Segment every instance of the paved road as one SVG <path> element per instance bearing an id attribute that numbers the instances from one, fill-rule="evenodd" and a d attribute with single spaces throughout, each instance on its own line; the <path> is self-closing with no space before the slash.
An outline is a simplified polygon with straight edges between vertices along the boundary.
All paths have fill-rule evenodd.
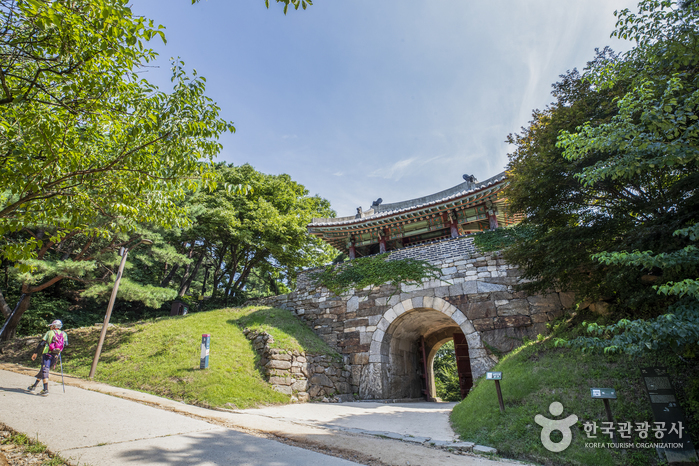
<path id="1" fill-rule="evenodd" d="M 251 465 L 312 465 L 349 466 L 355 463 L 210 424 L 206 422 L 119 398 L 71 386 L 63 393 L 61 386 L 52 383 L 50 395 L 46 397 L 30 394 L 24 389 L 34 380 L 29 376 L 0 370 L 0 421 L 16 430 L 37 438 L 52 450 L 81 464 L 105 466 L 114 465 Z"/>
<path id="2" fill-rule="evenodd" d="M 336 429 L 349 429 L 370 432 L 387 432 L 405 436 L 426 437 L 434 440 L 450 442 L 457 441 L 458 437 L 450 426 L 449 416 L 456 403 L 413 402 L 409 403 L 386 403 L 363 401 L 359 402 L 332 404 L 320 403 L 297 404 L 273 406 L 257 409 L 240 410 L 236 412 L 253 414 L 291 422 Z"/>

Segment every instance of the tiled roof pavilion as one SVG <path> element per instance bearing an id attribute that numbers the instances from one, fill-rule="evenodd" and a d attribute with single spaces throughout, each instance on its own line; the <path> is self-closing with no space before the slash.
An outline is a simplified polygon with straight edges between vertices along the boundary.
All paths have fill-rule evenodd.
<path id="1" fill-rule="evenodd" d="M 374 203 L 370 209 L 363 211 L 359 207 L 355 216 L 332 218 L 315 218 L 308 226 L 309 233 L 317 236 L 351 257 L 369 255 L 499 227 L 515 224 L 519 218 L 508 213 L 506 207 L 506 200 L 500 193 L 507 183 L 506 173 L 503 172 L 482 182 L 477 182 L 464 175 L 466 181 L 449 189 L 427 196 L 406 201 L 388 204 Z"/>

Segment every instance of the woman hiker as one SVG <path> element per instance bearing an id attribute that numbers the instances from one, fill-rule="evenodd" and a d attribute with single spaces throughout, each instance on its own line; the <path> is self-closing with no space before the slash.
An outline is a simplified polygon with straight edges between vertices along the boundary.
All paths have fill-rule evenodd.
<path id="1" fill-rule="evenodd" d="M 63 323 L 59 320 L 54 320 L 49 326 L 49 331 L 45 334 L 31 358 L 33 362 L 37 357 L 38 352 L 43 349 L 42 354 L 42 365 L 40 370 L 36 377 L 36 382 L 27 388 L 31 393 L 38 385 L 39 381 L 43 379 L 43 389 L 39 394 L 43 396 L 48 396 L 48 387 L 49 371 L 55 364 L 62 350 L 68 343 L 67 334 L 61 330 Z"/>

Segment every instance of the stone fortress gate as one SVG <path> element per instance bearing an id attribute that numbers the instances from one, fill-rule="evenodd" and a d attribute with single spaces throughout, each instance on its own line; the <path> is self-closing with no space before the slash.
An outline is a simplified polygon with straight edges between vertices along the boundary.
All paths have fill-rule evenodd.
<path id="1" fill-rule="evenodd" d="M 309 226 L 310 232 L 321 237 L 352 257 L 388 251 L 390 260 L 409 258 L 425 260 L 441 269 L 441 278 L 396 290 L 390 285 L 357 290 L 338 297 L 311 282 L 307 273 L 299 274 L 296 291 L 288 294 L 261 299 L 255 302 L 289 310 L 311 327 L 322 339 L 343 356 L 345 377 L 334 377 L 333 386 L 311 393 L 312 397 L 327 394 L 358 394 L 361 399 L 400 399 L 424 397 L 431 400 L 436 396 L 432 364 L 437 350 L 447 341 L 454 340 L 462 398 L 467 395 L 474 379 L 482 375 L 496 363 L 499 355 L 520 345 L 524 337 L 533 338 L 547 332 L 546 323 L 562 315 L 562 309 L 572 306 L 573 296 L 564 292 L 532 297 L 512 290 L 519 280 L 517 270 L 503 261 L 496 253 L 481 253 L 474 247 L 471 233 L 514 223 L 518 220 L 506 214 L 503 198 L 497 196 L 507 181 L 503 173 L 481 183 L 476 183 L 473 177 L 464 176 L 465 182 L 449 190 L 419 199 L 382 206 L 380 198 L 367 212 L 360 209 L 355 217 L 314 220 Z"/>

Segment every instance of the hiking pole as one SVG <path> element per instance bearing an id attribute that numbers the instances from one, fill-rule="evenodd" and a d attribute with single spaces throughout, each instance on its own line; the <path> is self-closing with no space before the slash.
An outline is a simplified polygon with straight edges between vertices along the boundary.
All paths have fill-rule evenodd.
<path id="1" fill-rule="evenodd" d="M 63 391 L 65 394 L 65 386 L 63 374 L 62 361 L 61 353 L 59 353 L 59 358 L 61 369 L 61 374 L 63 387 Z"/>

